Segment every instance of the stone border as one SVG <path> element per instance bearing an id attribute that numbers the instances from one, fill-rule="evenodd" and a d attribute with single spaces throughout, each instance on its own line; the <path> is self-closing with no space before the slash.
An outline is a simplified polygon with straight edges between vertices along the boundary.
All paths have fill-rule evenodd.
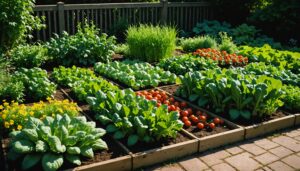
<path id="1" fill-rule="evenodd" d="M 300 113 L 294 114 L 295 116 L 295 126 L 296 126 L 300 125 Z"/>

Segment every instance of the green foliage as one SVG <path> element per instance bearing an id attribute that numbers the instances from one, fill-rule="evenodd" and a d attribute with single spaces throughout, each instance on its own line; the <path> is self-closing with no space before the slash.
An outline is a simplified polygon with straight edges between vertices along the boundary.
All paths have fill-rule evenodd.
<path id="1" fill-rule="evenodd" d="M 264 62 L 267 64 L 271 64 L 280 68 L 281 69 L 291 70 L 292 72 L 296 74 L 300 74 L 300 53 L 298 52 L 285 51 L 273 49 L 272 47 L 268 45 L 264 45 L 263 47 L 257 47 L 243 46 L 239 47 L 239 53 L 243 55 L 248 57 L 250 62 Z"/>
<path id="2" fill-rule="evenodd" d="M 25 92 L 24 92 L 26 96 L 31 98 L 35 100 L 40 100 L 45 99 L 48 97 L 52 97 L 56 90 L 56 85 L 49 80 L 47 76 L 47 71 L 39 68 L 35 68 L 29 69 L 21 68 L 21 69 L 15 72 L 13 77 L 15 78 L 13 79 L 20 81 L 24 84 L 25 88 Z"/>
<path id="3" fill-rule="evenodd" d="M 51 78 L 55 80 L 55 82 L 62 86 L 68 86 L 70 87 L 77 81 L 94 78 L 96 78 L 96 76 L 93 71 L 85 68 L 81 68 L 74 66 L 72 68 L 68 68 L 61 66 L 58 68 L 54 68 L 53 72 L 52 73 Z"/>
<path id="4" fill-rule="evenodd" d="M 95 128 L 96 124 L 93 122 L 87 122 L 86 118 L 82 116 L 80 117 L 70 117 L 67 115 L 57 115 L 53 118 L 48 116 L 43 120 L 30 117 L 26 126 L 22 131 L 15 131 L 10 134 L 11 139 L 9 153 L 15 155 L 23 155 L 22 169 L 29 169 L 38 164 L 41 163 L 44 170 L 58 170 L 63 164 L 66 158 L 71 164 L 81 165 L 80 155 L 81 156 L 92 158 L 94 157 L 94 151 L 108 149 L 107 144 L 100 138 L 107 132 L 100 128 Z"/>
<path id="5" fill-rule="evenodd" d="M 167 71 L 169 71 L 176 74 L 177 75 L 183 75 L 188 72 L 194 71 L 198 71 L 210 69 L 218 68 L 218 66 L 217 62 L 209 59 L 202 58 L 196 57 L 192 55 L 184 55 L 177 57 L 173 57 L 162 60 L 158 65 L 160 67 Z"/>
<path id="6" fill-rule="evenodd" d="M 175 49 L 176 45 L 176 31 L 174 28 L 165 26 L 161 27 L 160 26 L 144 25 L 138 26 L 132 26 L 128 28 L 126 41 L 129 48 L 129 58 L 136 59 L 147 62 L 157 62 L 164 58 L 171 56 L 171 55 Z"/>
<path id="7" fill-rule="evenodd" d="M 0 104 L 1 104 L 3 100 L 11 101 L 14 100 L 20 102 L 23 100 L 24 94 L 24 86 L 22 82 L 18 80 L 13 79 L 13 76 L 6 71 L 5 70 L 1 65 L 0 68 Z"/>
<path id="8" fill-rule="evenodd" d="M 221 40 L 221 44 L 219 46 L 219 50 L 221 51 L 225 51 L 230 54 L 232 54 L 238 51 L 238 49 L 234 42 L 233 42 L 231 37 L 228 36 L 226 32 L 219 32 L 219 35 Z"/>
<path id="9" fill-rule="evenodd" d="M 115 47 L 114 43 L 115 43 L 114 37 L 110 37 L 108 38 L 106 34 L 99 35 L 99 30 L 92 24 L 88 24 L 87 22 L 82 25 L 78 24 L 78 31 L 75 35 L 69 36 L 66 32 L 60 37 L 57 35 L 53 38 L 47 43 L 48 53 L 52 58 L 52 62 L 62 65 L 66 66 L 79 65 L 86 66 L 94 64 L 96 62 L 108 62 L 110 61 Z"/>
<path id="10" fill-rule="evenodd" d="M 287 85 L 283 86 L 283 90 L 285 93 L 282 99 L 282 100 L 284 103 L 284 104 L 283 108 L 289 111 L 290 112 L 295 113 L 300 112 L 300 88 L 296 86 L 288 85 L 289 86 L 285 86 Z"/>
<path id="11" fill-rule="evenodd" d="M 131 61 L 127 60 L 128 61 L 119 62 L 117 61 L 106 64 L 102 63 L 96 63 L 94 68 L 96 72 L 111 79 L 116 80 L 136 90 L 143 88 L 152 87 L 156 87 L 160 84 L 172 84 L 176 82 L 176 75 L 168 71 L 165 71 L 158 67 L 154 67 L 148 63 L 135 61 Z"/>
<path id="12" fill-rule="evenodd" d="M 123 54 L 121 55 L 127 56 L 129 54 L 128 49 L 129 51 L 128 46 L 127 44 L 118 44 L 116 47 L 115 51 L 113 51 L 117 54 Z"/>
<path id="13" fill-rule="evenodd" d="M 200 22 L 196 24 L 197 25 L 193 28 L 193 32 L 197 35 L 210 35 L 216 37 L 218 36 L 219 32 L 225 32 L 229 33 L 231 28 L 231 25 L 229 23 L 225 22 L 220 23 L 219 21 L 213 20 L 204 20 L 204 21 L 200 23 Z"/>
<path id="14" fill-rule="evenodd" d="M 88 96 L 92 96 L 96 94 L 99 90 L 103 91 L 104 93 L 113 92 L 116 90 L 118 90 L 118 87 L 107 81 L 99 77 L 95 78 L 90 78 L 82 80 L 75 82 L 72 86 L 72 90 L 77 98 L 81 101 L 85 101 L 86 100 Z"/>
<path id="15" fill-rule="evenodd" d="M 193 52 L 197 50 L 197 49 L 204 48 L 213 48 L 213 49 L 217 48 L 217 43 L 215 39 L 209 36 L 199 36 L 199 37 L 183 39 L 181 42 L 181 45 L 184 51 L 187 52 Z"/>
<path id="16" fill-rule="evenodd" d="M 24 45 L 20 45 L 11 50 L 9 61 L 10 60 L 13 66 L 17 68 L 22 68 L 20 67 L 27 68 L 40 67 L 41 65 L 45 63 L 48 58 L 47 55 L 47 49 L 42 45 L 31 45 L 28 44 Z"/>
<path id="17" fill-rule="evenodd" d="M 245 75 L 239 70 L 214 69 L 216 70 L 209 70 L 202 72 L 192 72 L 188 73 L 183 77 L 181 77 L 182 85 L 176 93 L 180 96 L 186 98 L 196 103 L 200 106 L 204 106 L 209 104 L 216 113 L 228 114 L 231 120 L 241 119 L 242 118 L 247 120 L 252 119 L 260 119 L 269 116 L 277 110 L 283 103 L 280 99 L 283 94 L 281 90 L 282 85 L 281 81 L 265 76 L 254 76 L 249 74 Z"/>
<path id="18" fill-rule="evenodd" d="M 138 96 L 130 89 L 125 90 L 120 90 L 115 92 L 111 92 L 105 93 L 99 90 L 94 97 L 88 97 L 87 101 L 97 113 L 102 113 L 95 116 L 102 124 L 107 125 L 106 132 L 112 133 L 115 139 L 127 138 L 127 144 L 130 146 L 135 145 L 138 141 L 142 141 L 148 143 L 161 140 L 159 139 L 172 138 L 176 137 L 178 131 L 182 128 L 183 124 L 179 119 L 179 113 L 173 111 L 169 113 L 168 108 L 165 104 L 157 108 L 157 101 L 148 101 L 142 97 Z"/>
<path id="19" fill-rule="evenodd" d="M 0 23 L 0 50 L 6 51 L 13 47 L 17 46 L 20 43 L 24 42 L 25 39 L 29 37 L 31 32 L 35 29 L 39 29 L 42 28 L 41 21 L 39 17 L 35 17 L 31 14 L 33 14 L 34 0 L 17 0 L 13 1 L 7 0 L 1 0 L 0 3 L 1 8 Z"/>
<path id="20" fill-rule="evenodd" d="M 291 85 L 300 86 L 300 74 L 295 74 L 288 70 L 278 68 L 278 67 L 271 65 L 266 65 L 265 63 L 261 62 L 259 63 L 251 63 L 246 66 L 244 71 L 242 71 L 246 74 L 263 75 L 265 75 L 282 81 L 282 83 Z"/>

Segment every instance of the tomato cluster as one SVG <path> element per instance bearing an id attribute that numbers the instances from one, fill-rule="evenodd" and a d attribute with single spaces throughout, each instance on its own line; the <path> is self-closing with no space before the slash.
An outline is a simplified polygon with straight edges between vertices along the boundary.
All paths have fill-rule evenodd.
<path id="1" fill-rule="evenodd" d="M 247 64 L 248 62 L 248 58 L 240 55 L 233 54 L 229 54 L 225 51 L 221 51 L 214 49 L 209 48 L 205 49 L 198 49 L 192 54 L 194 55 L 211 59 L 218 62 L 219 65 L 227 65 L 242 66 Z"/>
<path id="2" fill-rule="evenodd" d="M 225 122 L 224 121 L 216 117 L 217 118 L 210 118 L 205 112 L 201 112 L 200 110 L 195 111 L 191 108 L 190 108 L 186 102 L 181 102 L 176 100 L 172 97 L 169 97 L 164 91 L 151 90 L 147 91 L 143 91 L 137 92 L 135 93 L 140 96 L 144 96 L 147 100 L 156 100 L 157 102 L 157 107 L 161 106 L 161 104 L 165 104 L 168 106 L 168 110 L 171 111 L 177 111 L 180 113 L 180 117 L 186 128 L 193 126 L 191 125 L 197 126 L 197 128 L 201 130 L 202 129 L 206 128 L 207 129 L 215 129 L 216 126 L 221 125 Z"/>

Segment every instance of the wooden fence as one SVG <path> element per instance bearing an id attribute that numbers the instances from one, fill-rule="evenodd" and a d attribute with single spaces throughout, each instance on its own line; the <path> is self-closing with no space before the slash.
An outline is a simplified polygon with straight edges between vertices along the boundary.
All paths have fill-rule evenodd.
<path id="1" fill-rule="evenodd" d="M 163 0 L 158 3 L 113 3 L 91 4 L 66 4 L 59 2 L 55 5 L 37 5 L 34 9 L 35 16 L 44 16 L 45 20 L 46 28 L 34 33 L 35 39 L 44 41 L 49 39 L 55 33 L 61 33 L 62 31 L 66 31 L 71 34 L 75 33 L 78 22 L 82 22 L 86 19 L 94 22 L 94 24 L 104 32 L 107 32 L 117 23 L 124 20 L 129 24 L 147 23 L 158 24 L 171 24 L 182 30 L 190 30 L 194 27 L 196 23 L 204 20 L 205 19 L 213 19 L 213 9 L 209 2 L 170 2 Z"/>

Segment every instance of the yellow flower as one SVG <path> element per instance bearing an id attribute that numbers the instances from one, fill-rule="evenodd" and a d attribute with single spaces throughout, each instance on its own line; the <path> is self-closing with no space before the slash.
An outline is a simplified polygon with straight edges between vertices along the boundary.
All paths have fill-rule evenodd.
<path id="1" fill-rule="evenodd" d="M 58 110 L 59 113 L 63 113 L 63 111 L 60 107 Z"/>
<path id="2" fill-rule="evenodd" d="M 5 102 L 2 104 L 5 106 L 9 106 L 9 103 Z"/>
<path id="3" fill-rule="evenodd" d="M 0 106 L 0 110 L 2 110 L 4 108 L 1 104 Z"/>
<path id="4" fill-rule="evenodd" d="M 7 122 L 5 122 L 4 125 L 5 128 L 9 128 L 10 126 L 11 125 Z"/>
<path id="5" fill-rule="evenodd" d="M 35 112 L 31 111 L 29 112 L 30 116 L 33 116 L 35 114 L 33 113 Z"/>
<path id="6" fill-rule="evenodd" d="M 6 114 L 3 114 L 2 117 L 3 120 L 7 119 L 6 118 Z"/>
<path id="7" fill-rule="evenodd" d="M 14 124 L 14 120 L 10 120 L 9 124 L 12 125 Z"/>
<path id="8" fill-rule="evenodd" d="M 22 128 L 21 124 L 20 126 L 19 124 L 17 127 L 18 130 L 21 130 Z"/>

